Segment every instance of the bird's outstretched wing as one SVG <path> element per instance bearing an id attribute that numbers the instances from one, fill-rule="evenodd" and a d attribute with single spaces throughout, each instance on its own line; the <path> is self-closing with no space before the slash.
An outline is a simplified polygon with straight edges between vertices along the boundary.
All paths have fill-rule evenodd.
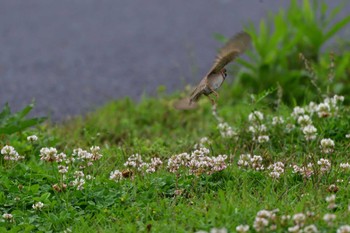
<path id="1" fill-rule="evenodd" d="M 217 57 L 212 67 L 209 71 L 207 75 L 208 78 L 211 74 L 220 72 L 228 63 L 232 61 L 245 51 L 245 50 L 249 48 L 251 43 L 251 38 L 249 34 L 245 32 L 242 31 L 231 38 L 219 51 L 217 55 Z"/>

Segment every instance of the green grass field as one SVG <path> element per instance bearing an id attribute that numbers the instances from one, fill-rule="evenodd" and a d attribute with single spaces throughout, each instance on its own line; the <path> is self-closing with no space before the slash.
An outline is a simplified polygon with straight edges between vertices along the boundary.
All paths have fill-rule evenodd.
<path id="1" fill-rule="evenodd" d="M 350 125 L 349 108 L 343 104 L 342 98 L 335 96 L 294 109 L 283 105 L 272 108 L 267 101 L 253 102 L 242 100 L 235 104 L 227 104 L 224 98 L 220 98 L 218 105 L 218 114 L 224 121 L 220 122 L 213 116 L 209 100 L 203 99 L 198 110 L 181 112 L 171 107 L 175 97 L 142 100 L 139 104 L 127 99 L 110 103 L 85 117 L 72 120 L 56 126 L 45 126 L 2 137 L 2 145 L 0 200 L 2 214 L 11 214 L 12 218 L 4 216 L 0 223 L 1 231 L 24 232 L 38 231 L 95 232 L 195 232 L 200 230 L 209 231 L 213 228 L 224 228 L 234 233 L 238 225 L 249 225 L 249 232 L 302 232 L 315 232 L 313 225 L 321 232 L 334 232 L 342 226 L 350 223 L 349 166 Z M 28 142 L 27 137 L 34 134 L 39 138 Z M 230 89 L 224 87 L 223 94 Z M 338 232 L 349 232 L 349 228 Z"/>

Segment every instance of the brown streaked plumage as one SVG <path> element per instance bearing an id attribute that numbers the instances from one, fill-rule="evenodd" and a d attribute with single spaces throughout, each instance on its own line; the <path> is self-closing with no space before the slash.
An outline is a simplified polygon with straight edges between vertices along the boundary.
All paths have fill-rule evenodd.
<path id="1" fill-rule="evenodd" d="M 194 105 L 203 94 L 209 97 L 213 104 L 216 102 L 208 96 L 213 92 L 218 98 L 218 94 L 216 91 L 222 84 L 226 77 L 226 70 L 224 67 L 243 53 L 248 49 L 251 43 L 251 38 L 249 34 L 245 32 L 240 32 L 231 38 L 219 51 L 216 59 L 213 65 L 205 77 L 204 77 L 193 91 L 191 95 L 187 104 L 188 105 L 184 104 L 185 98 L 177 102 L 183 103 L 174 106 L 179 109 L 191 109 L 191 105 Z M 185 108 L 181 108 L 182 105 Z"/>

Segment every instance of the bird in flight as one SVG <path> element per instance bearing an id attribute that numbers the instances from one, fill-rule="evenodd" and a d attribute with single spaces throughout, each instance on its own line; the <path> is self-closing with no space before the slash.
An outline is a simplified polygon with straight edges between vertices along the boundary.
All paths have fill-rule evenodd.
<path id="1" fill-rule="evenodd" d="M 219 51 L 217 55 L 216 59 L 213 65 L 207 74 L 200 82 L 189 97 L 181 99 L 174 104 L 175 108 L 184 110 L 188 109 L 192 109 L 196 108 L 197 104 L 196 103 L 202 95 L 208 96 L 214 106 L 216 101 L 209 96 L 213 92 L 217 99 L 219 96 L 216 90 L 221 86 L 225 79 L 227 75 L 226 71 L 225 66 L 247 50 L 250 46 L 251 42 L 251 38 L 249 34 L 245 32 L 240 32 L 232 37 Z"/>

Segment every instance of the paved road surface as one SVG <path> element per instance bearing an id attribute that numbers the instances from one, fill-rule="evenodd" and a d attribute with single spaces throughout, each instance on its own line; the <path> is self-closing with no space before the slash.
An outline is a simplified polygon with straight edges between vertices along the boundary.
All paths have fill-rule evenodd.
<path id="1" fill-rule="evenodd" d="M 182 88 L 187 83 L 195 83 L 204 75 L 211 63 L 220 44 L 213 37 L 214 32 L 229 36 L 241 30 L 244 25 L 251 21 L 256 25 L 268 10 L 275 11 L 288 5 L 289 0 L 171 0 L 20 0 L 0 0 L 0 107 L 7 101 L 15 109 L 21 109 L 33 99 L 37 102 L 35 115 L 50 115 L 55 120 L 62 119 L 68 116 L 85 113 L 108 101 L 128 96 L 137 99 L 143 94 L 153 94 L 158 85 L 164 85 L 170 91 Z M 341 0 L 329 1 L 330 5 L 336 6 Z"/>

